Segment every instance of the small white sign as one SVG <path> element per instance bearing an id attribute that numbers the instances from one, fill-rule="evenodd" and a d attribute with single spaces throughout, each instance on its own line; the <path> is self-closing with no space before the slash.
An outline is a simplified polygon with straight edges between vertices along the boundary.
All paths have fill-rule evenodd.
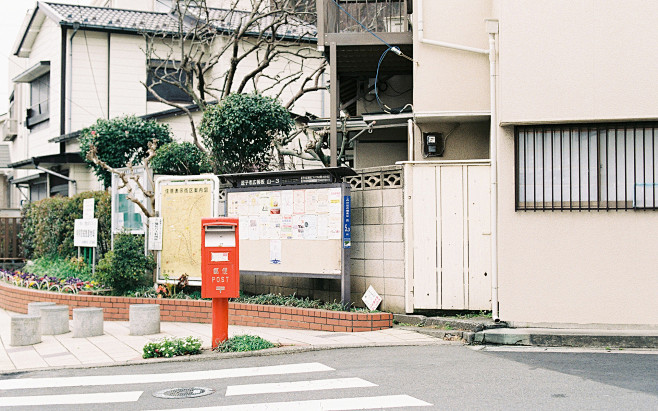
<path id="1" fill-rule="evenodd" d="M 162 250 L 162 241 L 163 223 L 163 219 L 160 217 L 149 217 L 148 221 L 149 225 L 148 232 L 148 250 Z"/>
<path id="2" fill-rule="evenodd" d="M 382 300 L 380 296 L 371 285 L 369 287 L 363 296 L 362 299 L 366 306 L 371 310 L 376 310 Z"/>
<path id="3" fill-rule="evenodd" d="M 98 219 L 75 219 L 74 228 L 74 247 L 97 247 Z"/>
<path id="4" fill-rule="evenodd" d="M 211 255 L 211 262 L 228 262 L 228 252 L 212 252 Z"/>
<path id="5" fill-rule="evenodd" d="M 95 202 L 94 198 L 83 199 L 83 219 L 87 220 L 89 219 L 93 219 L 94 217 L 94 206 Z"/>

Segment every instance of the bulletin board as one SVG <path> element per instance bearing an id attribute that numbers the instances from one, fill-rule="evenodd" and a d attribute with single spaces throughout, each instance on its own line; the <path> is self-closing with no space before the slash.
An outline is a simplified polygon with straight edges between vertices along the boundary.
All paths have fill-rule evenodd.
<path id="1" fill-rule="evenodd" d="M 341 278 L 345 272 L 346 251 L 351 247 L 349 212 L 350 191 L 347 183 L 330 183 L 328 184 L 296 185 L 273 187 L 250 187 L 227 190 L 226 211 L 228 217 L 239 218 L 240 273 L 248 274 L 291 275 L 315 278 Z M 346 214 L 346 201 L 348 205 Z"/>

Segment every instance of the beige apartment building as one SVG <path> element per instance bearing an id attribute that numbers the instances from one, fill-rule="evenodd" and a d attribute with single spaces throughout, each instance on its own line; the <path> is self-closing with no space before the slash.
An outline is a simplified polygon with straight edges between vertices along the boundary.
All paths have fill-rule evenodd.
<path id="1" fill-rule="evenodd" d="M 658 328 L 658 271 L 656 199 L 658 119 L 658 54 L 651 51 L 657 32 L 658 3 L 635 0 L 629 1 L 559 0 L 547 2 L 512 0 L 383 0 L 361 1 L 319 0 L 319 45 L 331 63 L 332 117 L 328 120 L 336 145 L 347 137 L 356 168 L 367 167 L 352 184 L 353 192 L 362 197 L 363 216 L 386 207 L 387 189 L 402 189 L 403 256 L 394 257 L 405 266 L 387 264 L 391 255 L 353 252 L 352 289 L 378 283 L 386 305 L 388 296 L 397 302 L 392 311 L 419 312 L 423 310 L 491 310 L 495 318 L 517 325 L 628 325 Z M 356 245 L 366 250 L 379 240 L 365 232 L 354 236 Z M 396 173 L 400 182 L 396 187 L 388 187 L 384 177 Z M 401 277 L 405 280 L 388 289 L 387 279 Z M 356 218 L 357 231 L 373 223 Z M 384 230 L 394 222 L 382 218 Z"/>

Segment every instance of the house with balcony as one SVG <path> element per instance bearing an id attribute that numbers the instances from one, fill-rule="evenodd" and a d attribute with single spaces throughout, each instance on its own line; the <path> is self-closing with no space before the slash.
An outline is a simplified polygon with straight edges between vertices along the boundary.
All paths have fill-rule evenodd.
<path id="1" fill-rule="evenodd" d="M 192 134 L 188 119 L 181 110 L 162 103 L 144 85 L 153 85 L 158 95 L 190 109 L 197 125 L 202 114 L 189 97 L 174 84 L 157 83 L 159 78 L 176 69 L 175 50 L 166 41 L 193 27 L 194 18 L 180 20 L 171 8 L 172 2 L 161 0 L 95 0 L 88 6 L 39 1 L 28 14 L 17 38 L 9 63 L 11 76 L 9 111 L 2 125 L 2 140 L 9 143 L 11 195 L 11 207 L 19 207 L 22 201 L 33 201 L 56 195 L 72 195 L 78 192 L 101 189 L 101 185 L 89 170 L 80 154 L 78 139 L 79 131 L 100 119 L 132 114 L 171 125 L 175 140 L 192 141 Z M 307 62 L 302 66 L 299 56 L 291 56 L 295 50 L 305 49 L 316 56 L 314 29 L 310 24 L 301 21 L 282 26 L 291 54 L 275 59 L 268 68 L 272 77 L 289 74 L 296 70 L 313 72 L 319 63 Z M 212 47 L 221 47 L 222 34 L 234 29 L 249 13 L 241 9 L 231 12 L 231 19 L 221 19 L 230 11 L 211 7 L 225 5 L 224 0 L 208 1 L 212 19 L 211 23 L 218 34 Z M 321 116 L 323 92 L 307 94 L 295 103 L 294 110 L 302 114 L 308 112 Z M 206 75 L 221 88 L 222 74 L 228 64 L 228 54 Z M 296 93 L 299 84 L 291 81 L 278 96 L 284 101 Z M 259 64 L 255 58 L 247 57 L 238 74 L 251 71 Z M 165 61 L 144 53 L 151 46 Z M 269 86 L 270 79 L 264 76 L 261 84 Z M 254 89 L 247 85 L 246 92 Z"/>
<path id="2" fill-rule="evenodd" d="M 383 296 L 383 308 L 408 313 L 429 310 L 492 310 L 493 317 L 517 325 L 600 326 L 628 325 L 651 328 L 658 326 L 656 234 L 656 151 L 654 147 L 658 134 L 658 85 L 655 81 L 658 55 L 647 52 L 657 31 L 654 22 L 658 6 L 646 2 L 563 0 L 547 3 L 510 0 L 412 0 L 318 0 L 319 43 L 332 67 L 330 116 L 321 126 L 331 128 L 331 146 L 337 163 L 354 164 L 359 175 L 351 180 L 354 206 L 352 265 L 352 290 L 371 285 Z M 399 82 L 413 89 L 409 96 Z M 341 158 L 345 146 L 352 156 Z M 371 94 L 376 85 L 379 96 Z"/>

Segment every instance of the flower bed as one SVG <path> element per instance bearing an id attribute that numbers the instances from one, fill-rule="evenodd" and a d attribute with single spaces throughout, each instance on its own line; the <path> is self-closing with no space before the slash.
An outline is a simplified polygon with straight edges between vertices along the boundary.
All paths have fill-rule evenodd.
<path id="1" fill-rule="evenodd" d="M 162 321 L 210 323 L 212 319 L 211 302 L 206 300 L 135 298 L 91 295 L 67 294 L 22 287 L 0 282 L 0 308 L 19 313 L 27 313 L 27 303 L 39 301 L 49 301 L 68 306 L 71 314 L 73 308 L 88 307 L 103 307 L 105 320 L 127 321 L 130 304 L 160 304 Z M 230 302 L 229 307 L 229 323 L 235 325 L 348 332 L 370 331 L 391 328 L 393 317 L 390 313 L 347 312 L 292 307 L 238 303 Z"/>
<path id="2" fill-rule="evenodd" d="M 0 280 L 20 287 L 65 293 L 80 293 L 87 294 L 100 293 L 107 290 L 95 281 L 86 281 L 73 277 L 69 277 L 64 279 L 51 276 L 39 276 L 30 273 L 18 271 L 12 271 L 0 270 Z"/>

